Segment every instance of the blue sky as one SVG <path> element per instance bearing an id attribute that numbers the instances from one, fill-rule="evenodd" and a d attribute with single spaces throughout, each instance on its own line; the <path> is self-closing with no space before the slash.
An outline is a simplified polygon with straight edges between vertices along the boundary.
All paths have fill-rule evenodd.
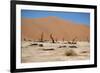
<path id="1" fill-rule="evenodd" d="M 84 24 L 90 26 L 90 13 L 74 12 L 60 12 L 50 11 L 46 11 L 32 10 L 21 10 L 21 17 L 24 18 L 39 18 L 51 16 L 55 16 L 65 20 L 70 20 L 74 22 Z"/>

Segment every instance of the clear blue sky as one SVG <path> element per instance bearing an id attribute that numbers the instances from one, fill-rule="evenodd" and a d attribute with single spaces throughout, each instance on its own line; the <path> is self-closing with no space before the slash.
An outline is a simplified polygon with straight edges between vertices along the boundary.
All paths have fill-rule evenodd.
<path id="1" fill-rule="evenodd" d="M 45 11 L 31 10 L 21 10 L 21 17 L 24 18 L 39 18 L 51 16 L 55 16 L 65 20 L 70 20 L 74 22 L 84 24 L 90 26 L 90 13 L 74 12 L 61 12 L 49 11 Z"/>

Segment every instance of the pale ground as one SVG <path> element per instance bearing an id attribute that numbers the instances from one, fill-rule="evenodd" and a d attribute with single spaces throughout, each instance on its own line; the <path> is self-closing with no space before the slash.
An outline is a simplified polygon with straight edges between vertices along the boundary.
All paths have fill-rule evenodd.
<path id="1" fill-rule="evenodd" d="M 86 60 L 90 58 L 90 43 L 86 42 L 76 42 L 78 43 L 73 45 L 75 46 L 77 46 L 77 48 L 71 48 L 68 46 L 72 46 L 72 44 L 65 43 L 68 41 L 62 42 L 59 41 L 59 43 L 43 42 L 38 42 L 26 41 L 22 41 L 22 45 L 21 62 L 24 63 L 36 62 L 40 62 L 55 61 L 61 61 L 76 60 Z M 42 48 L 40 45 L 39 47 L 39 44 L 43 44 Z"/>

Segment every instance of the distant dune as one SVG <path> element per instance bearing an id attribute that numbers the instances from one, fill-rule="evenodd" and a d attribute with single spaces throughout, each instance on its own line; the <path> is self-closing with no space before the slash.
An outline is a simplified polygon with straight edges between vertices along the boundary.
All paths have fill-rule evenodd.
<path id="1" fill-rule="evenodd" d="M 70 40 L 74 40 L 72 39 L 76 38 L 76 40 L 81 41 L 86 41 L 90 39 L 90 27 L 83 24 L 78 24 L 68 20 L 64 20 L 60 18 L 52 16 L 48 17 L 42 18 L 24 18 L 20 19 L 22 20 L 21 32 L 22 30 L 21 34 L 22 32 L 22 41 L 23 39 L 30 40 L 39 40 L 41 38 L 41 34 L 43 34 L 43 39 L 46 40 L 51 40 L 50 38 L 50 34 L 52 34 L 54 38 L 54 39 L 59 40 L 67 40 L 65 41 Z"/>

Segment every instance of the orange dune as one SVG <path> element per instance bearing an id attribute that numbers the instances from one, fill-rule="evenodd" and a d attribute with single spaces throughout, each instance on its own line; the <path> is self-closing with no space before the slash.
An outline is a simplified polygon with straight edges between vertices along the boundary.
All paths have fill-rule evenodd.
<path id="1" fill-rule="evenodd" d="M 50 38 L 50 34 L 52 34 L 54 38 L 54 39 L 61 40 L 63 39 L 67 41 L 68 40 L 73 40 L 76 36 L 76 40 L 81 41 L 88 41 L 86 40 L 90 39 L 90 27 L 83 24 L 78 24 L 68 20 L 64 20 L 60 18 L 52 16 L 48 17 L 42 18 L 22 18 L 21 21 L 21 26 L 22 40 L 25 38 L 27 40 L 39 40 L 41 37 L 42 32 L 44 35 L 43 39 L 46 40 L 51 40 Z"/>

